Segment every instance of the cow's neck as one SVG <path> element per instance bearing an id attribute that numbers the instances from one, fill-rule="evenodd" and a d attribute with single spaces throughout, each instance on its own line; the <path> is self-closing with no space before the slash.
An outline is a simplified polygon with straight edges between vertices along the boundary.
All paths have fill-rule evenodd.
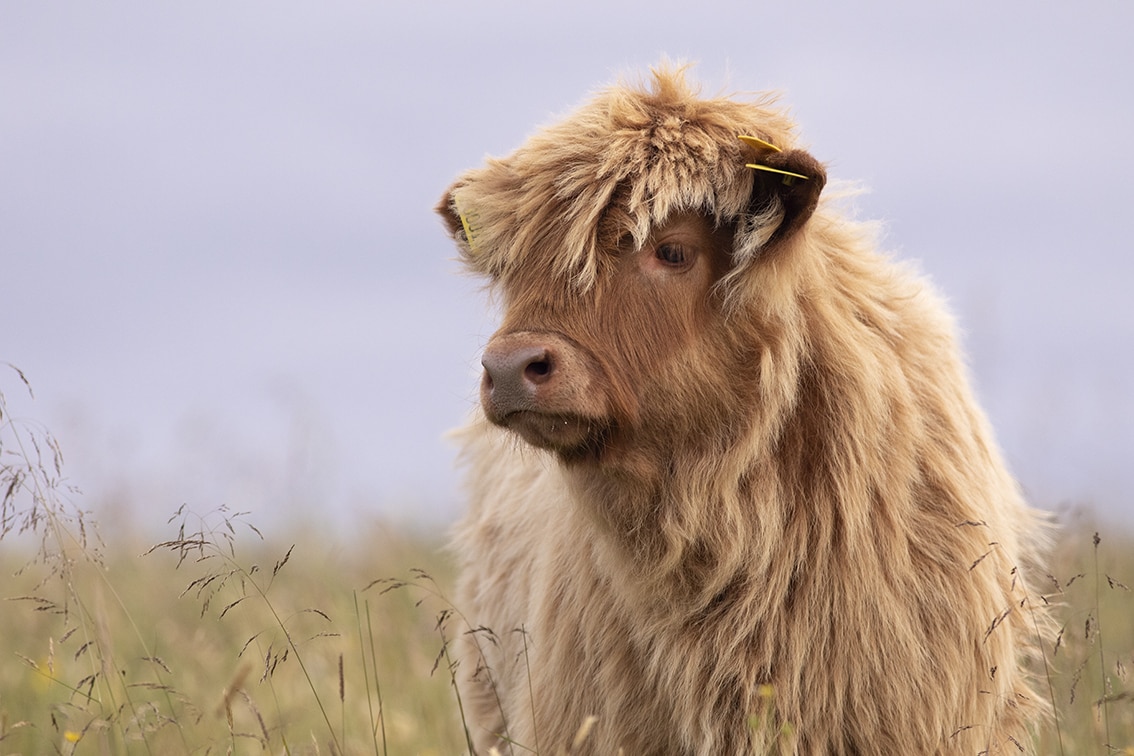
<path id="1" fill-rule="evenodd" d="M 779 522 L 768 522 L 753 510 L 753 494 L 762 483 L 741 469 L 731 469 L 727 459 L 674 454 L 659 458 L 653 450 L 636 460 L 629 456 L 616 466 L 565 469 L 573 497 L 593 529 L 604 569 L 631 594 L 672 597 L 672 606 L 655 608 L 676 615 L 701 613 L 739 579 L 772 555 L 759 553 L 761 539 L 757 532 L 783 530 Z M 666 459 L 665 465 L 649 464 L 648 460 Z M 769 517 L 778 518 L 782 513 L 770 510 Z"/>

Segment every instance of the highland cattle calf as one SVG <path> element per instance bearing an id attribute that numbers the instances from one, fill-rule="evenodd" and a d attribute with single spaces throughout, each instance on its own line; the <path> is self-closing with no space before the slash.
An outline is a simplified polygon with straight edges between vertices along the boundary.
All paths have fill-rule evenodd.
<path id="1" fill-rule="evenodd" d="M 462 571 L 456 604 L 472 623 L 459 676 L 476 751 L 631 754 L 964 754 L 1017 752 L 1040 708 L 1026 670 L 1047 622 L 1026 584 L 1038 561 L 1043 521 L 1024 504 L 969 387 L 950 319 L 924 280 L 874 252 L 871 234 L 824 198 L 825 167 L 797 145 L 791 122 L 767 100 L 701 99 L 677 70 L 659 70 L 647 85 L 611 87 L 562 122 L 541 130 L 515 152 L 461 175 L 438 206 L 469 268 L 487 278 L 503 304 L 502 323 L 484 350 L 480 415 L 461 434 L 472 502 L 455 538 Z"/>

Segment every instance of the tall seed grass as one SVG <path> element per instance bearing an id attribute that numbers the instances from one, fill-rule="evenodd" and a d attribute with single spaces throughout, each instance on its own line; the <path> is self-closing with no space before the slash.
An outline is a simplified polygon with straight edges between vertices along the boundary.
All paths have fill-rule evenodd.
<path id="1" fill-rule="evenodd" d="M 448 667 L 433 669 L 453 633 L 442 620 L 447 604 L 437 585 L 449 582 L 449 569 L 434 538 L 402 536 L 372 523 L 344 544 L 324 535 L 300 532 L 292 542 L 267 543 L 246 516 L 223 506 L 201 515 L 183 506 L 170 517 L 170 538 L 154 545 L 122 525 L 104 542 L 91 516 L 77 505 L 78 493 L 67 486 L 61 448 L 44 428 L 12 419 L 0 394 L 0 753 L 315 753 L 342 754 L 460 753 L 466 743 Z M 391 589 L 387 575 L 408 575 Z"/>
<path id="2" fill-rule="evenodd" d="M 1068 514 L 1062 536 L 1053 551 L 1046 588 L 1046 599 L 1054 605 L 1059 634 L 1046 652 L 1050 670 L 1046 677 L 1054 704 L 1054 722 L 1037 737 L 1037 754 L 1134 754 L 1134 680 L 1130 679 L 1134 662 L 1134 595 L 1130 587 L 1134 578 L 1134 537 L 1129 530 L 1104 526 L 1083 512 Z"/>
<path id="3" fill-rule="evenodd" d="M 0 397 L 0 754 L 204 754 L 208 753 L 371 754 L 454 754 L 472 751 L 459 693 L 453 682 L 460 660 L 452 656 L 450 643 L 468 627 L 443 593 L 453 576 L 437 539 L 366 525 L 347 542 L 298 528 L 292 538 L 267 540 L 245 514 L 222 507 L 201 514 L 186 505 L 171 514 L 168 537 L 155 544 L 126 529 L 102 539 L 92 517 L 78 505 L 81 496 L 67 485 L 61 448 L 44 428 L 13 421 Z M 1052 720 L 1025 749 L 1041 754 L 1134 754 L 1134 593 L 1134 537 L 1079 515 L 1068 517 L 1041 598 L 1055 606 L 1060 636 L 1046 648 L 1044 680 L 1053 696 Z M 767 732 L 768 753 L 791 753 L 792 731 Z M 752 713 L 753 727 L 774 719 L 770 710 Z"/>

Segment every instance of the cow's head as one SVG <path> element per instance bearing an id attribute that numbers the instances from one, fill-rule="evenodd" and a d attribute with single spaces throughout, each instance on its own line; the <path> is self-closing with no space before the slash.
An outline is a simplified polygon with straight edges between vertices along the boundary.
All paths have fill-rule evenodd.
<path id="1" fill-rule="evenodd" d="M 748 328 L 736 326 L 753 303 L 741 283 L 758 269 L 783 264 L 817 204 L 826 177 L 822 166 L 805 152 L 793 148 L 789 121 L 766 105 L 696 98 L 678 72 L 656 72 L 650 90 L 620 86 L 606 91 L 572 117 L 537 134 L 513 154 L 462 175 L 438 206 L 469 268 L 489 278 L 504 304 L 503 321 L 484 351 L 481 398 L 486 418 L 570 463 L 660 464 L 675 447 L 708 450 L 744 429 L 743 405 L 758 400 L 763 343 Z"/>

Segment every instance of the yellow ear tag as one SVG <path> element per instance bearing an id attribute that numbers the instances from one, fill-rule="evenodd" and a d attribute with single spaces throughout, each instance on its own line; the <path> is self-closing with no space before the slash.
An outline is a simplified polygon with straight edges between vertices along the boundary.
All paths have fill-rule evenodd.
<path id="1" fill-rule="evenodd" d="M 762 151 L 766 151 L 781 152 L 781 149 L 770 143 L 757 137 L 746 135 L 738 135 L 738 139 L 749 146 Z"/>
<path id="2" fill-rule="evenodd" d="M 475 252 L 476 250 L 473 231 L 469 220 L 465 214 L 461 213 L 459 217 L 463 227 L 467 241 L 471 250 Z"/>
<path id="3" fill-rule="evenodd" d="M 783 175 L 783 182 L 790 185 L 795 179 L 808 180 L 807 176 L 800 174 L 759 164 L 746 164 L 747 168 Z"/>
<path id="4" fill-rule="evenodd" d="M 459 198 L 454 198 L 454 203 L 457 210 L 459 219 L 462 225 L 469 248 L 474 254 L 478 252 L 475 241 L 474 225 L 476 218 L 476 212 L 466 214 L 462 209 Z"/>

